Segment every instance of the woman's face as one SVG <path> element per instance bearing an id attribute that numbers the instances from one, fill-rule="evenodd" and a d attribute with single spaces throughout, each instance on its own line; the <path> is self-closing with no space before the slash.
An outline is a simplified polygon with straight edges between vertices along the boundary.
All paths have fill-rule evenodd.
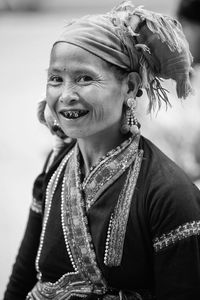
<path id="1" fill-rule="evenodd" d="M 48 72 L 47 93 L 46 100 L 53 115 L 60 125 L 66 135 L 75 138 L 85 138 L 104 133 L 109 134 L 119 131 L 122 112 L 122 108 L 128 89 L 125 79 L 120 82 L 109 68 L 106 62 L 85 50 L 76 46 L 62 42 L 60 42 L 53 47 L 50 60 L 50 64 Z"/>

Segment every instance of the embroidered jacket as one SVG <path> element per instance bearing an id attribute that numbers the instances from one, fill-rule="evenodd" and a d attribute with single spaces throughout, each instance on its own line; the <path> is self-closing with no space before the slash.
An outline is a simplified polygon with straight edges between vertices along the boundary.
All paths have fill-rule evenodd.
<path id="1" fill-rule="evenodd" d="M 77 190 L 78 174 L 78 151 L 73 144 L 61 152 L 47 174 L 43 173 L 36 179 L 33 191 L 34 198 L 25 235 L 6 291 L 4 300 L 25 299 L 27 293 L 33 288 L 27 299 L 68 299 L 72 296 L 76 299 L 87 294 L 101 295 L 105 293 L 124 291 L 133 291 L 136 299 L 141 295 L 142 299 L 175 300 L 200 299 L 200 193 L 183 172 L 153 144 L 141 136 L 138 152 L 132 143 L 121 152 L 94 170 L 89 179 L 83 191 Z M 40 280 L 37 284 L 36 274 Z"/>

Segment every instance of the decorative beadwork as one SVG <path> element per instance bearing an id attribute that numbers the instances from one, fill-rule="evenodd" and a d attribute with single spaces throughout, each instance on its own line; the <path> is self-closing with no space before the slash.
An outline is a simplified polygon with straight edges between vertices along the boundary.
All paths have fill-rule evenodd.
<path id="1" fill-rule="evenodd" d="M 58 300 L 65 299 L 65 300 L 69 299 L 75 295 L 77 296 L 77 299 L 82 298 L 84 298 L 93 292 L 92 286 L 90 286 L 84 281 L 80 273 L 72 274 L 69 273 L 64 275 L 60 278 L 60 280 L 53 284 L 49 282 L 44 282 L 38 281 L 36 285 L 34 287 L 31 292 L 29 292 L 26 298 L 26 300 L 46 300 L 53 299 Z"/>
<path id="2" fill-rule="evenodd" d="M 135 189 L 136 184 L 140 169 L 143 156 L 143 151 L 139 150 L 135 160 L 134 165 L 130 169 L 127 175 L 126 181 L 122 190 L 120 194 L 113 214 L 111 217 L 111 221 L 109 225 L 107 236 L 105 252 L 104 259 L 105 264 L 110 267 L 115 266 L 119 266 L 121 263 L 123 251 L 124 241 L 131 203 Z"/>
<path id="3" fill-rule="evenodd" d="M 111 214 L 111 215 L 108 228 L 106 241 L 105 248 L 104 260 L 104 264 L 107 265 L 108 258 L 108 254 L 110 245 L 110 240 L 111 230 L 113 222 L 113 214 Z"/>
<path id="4" fill-rule="evenodd" d="M 200 235 L 200 221 L 191 221 L 193 222 L 188 222 L 169 232 L 160 236 L 161 237 L 156 237 L 153 241 L 153 245 L 155 252 L 159 252 L 159 251 L 168 247 L 176 243 L 181 240 L 185 239 L 191 236 L 198 235 Z"/>
<path id="5" fill-rule="evenodd" d="M 77 157 L 77 153 L 73 157 L 74 148 L 62 162 L 50 180 L 46 192 L 45 211 L 43 227 L 40 244 L 36 261 L 36 269 L 37 267 L 39 281 L 30 293 L 28 294 L 27 299 L 56 299 L 56 297 L 66 299 L 70 299 L 73 295 L 77 295 L 77 297 L 83 298 L 87 295 L 93 293 L 100 295 L 104 294 L 107 290 L 107 286 L 97 265 L 96 258 L 92 243 L 92 239 L 90 235 L 84 208 L 84 202 L 81 196 L 80 178 L 76 168 L 73 167 L 77 165 L 75 159 Z M 39 270 L 39 261 L 43 245 L 46 228 L 51 208 L 54 193 L 57 186 L 60 175 L 66 164 L 65 174 L 62 182 L 61 203 L 61 220 L 65 243 L 70 260 L 75 271 L 65 274 L 57 281 L 53 283 L 41 281 L 42 275 Z M 78 224 L 76 220 L 80 221 Z"/>
<path id="6" fill-rule="evenodd" d="M 81 182 L 79 158 L 78 146 L 76 145 L 71 151 L 63 160 L 58 168 L 52 176 L 48 184 L 46 192 L 44 219 L 40 243 L 36 261 L 36 268 L 38 272 L 38 276 L 39 280 L 31 292 L 28 294 L 27 299 L 36 299 L 40 300 L 55 299 L 70 299 L 71 297 L 84 298 L 93 293 L 104 298 L 102 295 L 108 296 L 107 292 L 108 288 L 106 283 L 98 266 L 90 232 L 87 218 L 84 197 Z M 65 171 L 62 183 L 61 202 L 61 220 L 65 243 L 68 255 L 75 272 L 66 273 L 57 281 L 53 283 L 41 281 L 42 275 L 39 269 L 39 262 L 43 246 L 46 228 L 54 195 L 61 173 L 65 167 Z M 132 162 L 135 158 L 137 152 L 136 150 L 138 146 L 139 138 L 123 149 L 119 149 L 117 156 L 119 159 L 118 161 L 112 151 L 106 162 L 101 161 L 95 170 L 98 170 L 106 166 L 108 162 L 112 165 L 112 160 L 116 160 L 117 164 L 123 163 L 119 166 L 124 170 L 129 166 L 128 162 Z M 94 174 L 88 180 L 86 187 L 90 182 Z M 116 180 L 116 174 L 113 174 L 112 180 Z M 97 172 L 97 176 L 105 174 Z M 126 152 L 120 157 L 122 151 Z M 103 182 L 103 187 L 108 183 Z M 109 227 L 112 228 L 112 220 Z M 110 241 L 108 236 L 108 246 Z"/>
<path id="7" fill-rule="evenodd" d="M 124 299 L 141 300 L 143 299 L 148 300 L 156 300 L 156 298 L 151 294 L 149 290 L 143 290 L 142 295 L 134 291 L 129 291 L 119 290 L 118 293 L 111 291 L 113 290 L 108 290 L 108 292 L 102 295 L 97 293 L 95 296 L 91 286 L 89 287 L 85 286 L 83 281 L 80 281 L 74 284 L 72 281 L 68 281 L 67 289 L 65 289 L 60 286 L 59 289 L 53 291 L 53 293 L 48 293 L 48 290 L 53 290 L 47 286 L 46 283 L 38 282 L 34 288 L 32 292 L 28 293 L 26 300 L 47 300 L 51 299 L 58 300 L 81 299 L 88 298 L 92 299 L 113 300 L 120 300 Z M 44 285 L 45 287 L 47 289 L 44 289 Z M 41 293 L 42 290 L 42 295 Z"/>
<path id="8" fill-rule="evenodd" d="M 37 200 L 37 199 L 33 197 L 30 209 L 35 212 L 39 214 L 42 214 L 42 203 L 38 201 Z"/>
<path id="9" fill-rule="evenodd" d="M 64 235 L 64 238 L 67 251 L 69 257 L 72 265 L 75 271 L 76 271 L 77 273 L 78 269 L 74 261 L 70 248 L 69 242 L 67 236 L 67 229 L 65 225 L 65 222 L 64 217 L 65 219 L 64 205 L 65 197 L 64 192 L 66 181 L 66 176 L 64 176 L 63 179 L 62 187 L 61 198 L 61 222 Z"/>
<path id="10" fill-rule="evenodd" d="M 73 258 L 76 263 L 79 270 L 85 280 L 87 280 L 89 285 L 93 285 L 93 290 L 96 294 L 101 289 L 101 294 L 105 292 L 107 288 L 106 284 L 99 268 L 97 264 L 96 257 L 89 229 L 85 208 L 80 179 L 79 164 L 77 160 L 78 154 L 78 147 L 76 144 L 74 154 L 69 160 L 65 171 L 65 175 L 68 180 L 65 185 L 64 192 L 64 203 L 63 210 L 65 213 L 64 220 L 64 224 L 66 231 L 67 239 L 71 241 L 72 245 L 71 249 Z"/>
<path id="11" fill-rule="evenodd" d="M 66 163 L 73 152 L 73 150 L 71 150 L 64 158 L 61 163 L 57 170 L 54 172 L 47 186 L 46 191 L 45 207 L 44 218 L 41 236 L 40 238 L 40 242 L 36 259 L 35 263 L 36 267 L 36 271 L 38 272 L 38 279 L 41 280 L 42 275 L 39 269 L 39 262 L 41 254 L 42 248 L 43 248 L 44 240 L 46 229 L 47 224 L 51 208 L 52 201 L 54 193 L 56 189 L 60 175 Z"/>

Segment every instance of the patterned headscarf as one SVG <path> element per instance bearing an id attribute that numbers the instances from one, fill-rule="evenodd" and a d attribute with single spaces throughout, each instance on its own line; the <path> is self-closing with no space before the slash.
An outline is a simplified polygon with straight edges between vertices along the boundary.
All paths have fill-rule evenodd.
<path id="1" fill-rule="evenodd" d="M 171 79 L 175 80 L 177 85 L 176 90 L 179 98 L 186 98 L 192 90 L 189 79 L 189 73 L 191 69 L 192 57 L 190 53 L 188 44 L 182 31 L 181 26 L 176 20 L 168 16 L 146 10 L 140 6 L 135 8 L 131 1 L 125 1 L 105 15 L 97 15 L 82 17 L 67 24 L 63 33 L 54 44 L 60 42 L 64 42 L 78 46 L 108 62 L 130 72 L 134 71 L 138 72 L 141 78 L 141 88 L 145 89 L 149 98 L 149 110 L 156 107 L 156 103 L 160 107 L 162 100 L 166 103 L 169 103 L 167 95 L 165 90 L 161 84 L 162 79 Z"/>

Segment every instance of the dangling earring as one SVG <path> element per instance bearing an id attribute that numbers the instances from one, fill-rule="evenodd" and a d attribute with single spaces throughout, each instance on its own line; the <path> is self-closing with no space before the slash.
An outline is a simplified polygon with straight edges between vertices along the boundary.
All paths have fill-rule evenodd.
<path id="1" fill-rule="evenodd" d="M 139 133 L 140 125 L 135 115 L 136 104 L 136 100 L 134 98 L 130 98 L 126 101 L 125 108 L 125 116 L 123 120 L 121 128 L 121 132 L 124 134 L 128 133 L 129 131 L 134 135 L 138 134 Z"/>
<path id="2" fill-rule="evenodd" d="M 53 126 L 57 126 L 60 127 L 58 122 L 56 122 L 58 121 L 54 119 Z"/>
<path id="3" fill-rule="evenodd" d="M 58 121 L 54 119 L 52 129 L 55 133 L 56 132 L 61 128 L 58 122 L 56 122 Z"/>

